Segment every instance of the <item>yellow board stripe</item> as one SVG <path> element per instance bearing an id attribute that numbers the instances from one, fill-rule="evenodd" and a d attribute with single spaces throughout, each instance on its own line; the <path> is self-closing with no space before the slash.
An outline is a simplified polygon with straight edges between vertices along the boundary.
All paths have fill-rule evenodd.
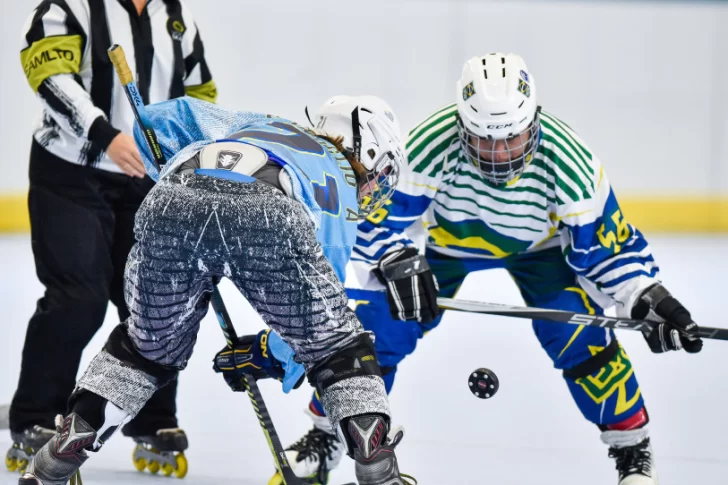
<path id="1" fill-rule="evenodd" d="M 53 36 L 44 38 L 34 43 L 20 53 L 21 61 L 26 77 L 33 91 L 37 92 L 39 86 L 46 78 L 59 74 L 76 74 L 80 73 L 82 37 L 78 35 L 67 35 L 63 36 Z"/>
<path id="2" fill-rule="evenodd" d="M 620 205 L 627 221 L 645 233 L 648 239 L 651 233 L 667 232 L 718 233 L 728 233 L 728 196 L 722 197 L 717 196 L 711 197 L 676 196 L 666 197 L 656 196 L 643 198 L 625 197 L 620 198 Z M 27 232 L 30 228 L 27 210 L 26 194 L 8 193 L 0 195 L 0 232 Z"/>
<path id="3" fill-rule="evenodd" d="M 728 196 L 677 196 L 622 197 L 619 202 L 627 221 L 635 227 L 646 233 L 649 241 L 649 232 L 685 232 L 724 233 L 728 232 Z"/>
<path id="4" fill-rule="evenodd" d="M 28 214 L 27 199 L 27 194 L 6 194 L 0 196 L 0 232 L 27 232 L 30 228 L 30 223 Z"/>

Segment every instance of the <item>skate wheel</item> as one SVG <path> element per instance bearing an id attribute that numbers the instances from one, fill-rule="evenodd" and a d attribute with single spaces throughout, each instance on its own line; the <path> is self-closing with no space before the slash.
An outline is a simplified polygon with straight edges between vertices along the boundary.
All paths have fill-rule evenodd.
<path id="1" fill-rule="evenodd" d="M 18 462 L 17 458 L 12 456 L 8 453 L 6 456 L 5 460 L 5 464 L 8 471 L 13 472 L 17 470 L 18 466 Z"/>
<path id="2" fill-rule="evenodd" d="M 283 480 L 281 476 L 277 471 L 272 478 L 269 481 L 267 485 L 283 485 Z"/>
<path id="3" fill-rule="evenodd" d="M 135 458 L 133 454 L 133 459 L 134 467 L 135 467 L 137 471 L 142 472 L 146 469 L 147 465 L 147 463 L 146 459 L 142 458 Z"/>
<path id="4" fill-rule="evenodd" d="M 160 470 L 161 466 L 158 462 L 152 460 L 147 463 L 147 468 L 151 474 L 157 474 Z"/>
<path id="5" fill-rule="evenodd" d="M 180 479 L 184 478 L 188 472 L 188 462 L 185 455 L 182 452 L 175 457 L 176 467 L 174 471 L 175 476 Z"/>
<path id="6" fill-rule="evenodd" d="M 22 474 L 25 472 L 27 467 L 29 463 L 27 459 L 24 458 L 17 461 L 17 469 L 18 473 Z"/>
<path id="7" fill-rule="evenodd" d="M 483 399 L 488 399 L 497 393 L 499 386 L 499 382 L 495 373 L 489 369 L 481 368 L 472 372 L 469 378 L 469 388 L 476 397 Z"/>

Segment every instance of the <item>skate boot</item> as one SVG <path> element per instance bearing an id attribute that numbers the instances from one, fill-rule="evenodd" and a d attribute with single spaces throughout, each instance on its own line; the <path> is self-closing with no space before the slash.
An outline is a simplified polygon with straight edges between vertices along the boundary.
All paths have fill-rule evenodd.
<path id="1" fill-rule="evenodd" d="M 55 435 L 55 430 L 36 425 L 27 429 L 20 433 L 11 432 L 11 437 L 13 441 L 11 448 L 7 451 L 5 462 L 7 470 L 12 472 L 17 471 L 21 474 L 23 474 L 31 460 L 33 455 Z"/>
<path id="2" fill-rule="evenodd" d="M 609 445 L 609 456 L 615 459 L 619 477 L 618 485 L 658 485 L 658 475 L 654 463 L 652 447 L 645 428 L 628 431 L 607 431 L 602 433 L 602 440 Z"/>
<path id="3" fill-rule="evenodd" d="M 85 448 L 90 448 L 96 440 L 97 432 L 75 413 L 71 413 L 64 420 L 58 415 L 57 422 L 57 430 L 53 437 L 34 455 L 26 471 L 19 480 L 18 485 L 64 485 L 70 481 L 71 485 L 80 484 L 79 468 L 88 458 Z"/>
<path id="4" fill-rule="evenodd" d="M 132 436 L 133 440 L 137 443 L 132 457 L 135 468 L 142 473 L 146 469 L 153 474 L 157 474 L 161 470 L 166 477 L 173 474 L 178 478 L 184 478 L 188 471 L 188 462 L 183 452 L 188 448 L 188 442 L 185 432 L 179 428 L 159 429 L 155 435 L 141 436 Z"/>
<path id="5" fill-rule="evenodd" d="M 338 466 L 345 452 L 345 447 L 336 436 L 333 431 L 327 417 L 316 414 L 308 408 L 305 412 L 313 419 L 314 427 L 298 441 L 285 450 L 287 459 L 294 473 L 307 485 L 327 485 L 329 472 Z M 277 471 L 267 485 L 281 485 L 283 481 L 280 475 Z"/>
<path id="6" fill-rule="evenodd" d="M 386 420 L 380 415 L 370 414 L 349 418 L 344 426 L 354 453 L 356 477 L 359 485 L 416 485 L 417 481 L 412 477 L 400 473 L 394 449 L 402 439 L 404 435 L 403 427 L 397 427 L 387 433 L 388 426 Z"/>

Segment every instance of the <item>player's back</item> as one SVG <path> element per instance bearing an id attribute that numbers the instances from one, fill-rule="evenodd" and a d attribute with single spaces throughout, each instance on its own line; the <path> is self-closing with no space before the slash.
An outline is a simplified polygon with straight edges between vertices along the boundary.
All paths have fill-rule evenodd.
<path id="1" fill-rule="evenodd" d="M 293 122 L 282 118 L 269 117 L 261 119 L 228 137 L 237 141 L 253 145 L 265 151 L 270 159 L 282 165 L 292 179 L 294 193 L 309 209 L 314 219 L 320 221 L 316 236 L 341 280 L 345 277 L 345 267 L 356 239 L 356 228 L 358 220 L 357 186 L 354 172 L 346 158 L 326 139 L 316 135 Z"/>
<path id="2" fill-rule="evenodd" d="M 161 177 L 174 172 L 205 146 L 218 141 L 233 140 L 255 146 L 265 151 L 269 159 L 279 163 L 290 176 L 294 197 L 304 205 L 316 229 L 317 238 L 340 278 L 345 276 L 345 267 L 356 239 L 358 216 L 357 187 L 354 173 L 345 157 L 327 140 L 287 119 L 259 113 L 229 110 L 188 97 L 184 97 L 147 106 L 147 116 L 155 128 L 164 153 L 170 160 L 162 171 Z M 137 125 L 135 136 L 149 175 L 156 180 L 159 176 L 143 139 L 143 134 Z"/>

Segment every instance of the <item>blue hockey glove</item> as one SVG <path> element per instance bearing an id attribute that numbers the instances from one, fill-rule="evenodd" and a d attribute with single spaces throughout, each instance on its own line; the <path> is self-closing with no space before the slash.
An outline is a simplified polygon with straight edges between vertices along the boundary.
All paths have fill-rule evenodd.
<path id="1" fill-rule="evenodd" d="M 283 382 L 283 391 L 287 393 L 292 389 L 298 388 L 303 381 L 305 371 L 302 365 L 294 361 L 294 352 L 280 337 L 277 333 L 268 330 L 260 331 L 257 335 L 246 335 L 239 338 L 235 346 L 231 349 L 227 347 L 218 352 L 213 361 L 213 368 L 217 373 L 222 373 L 225 380 L 233 391 L 241 392 L 246 390 L 242 377 L 245 373 L 256 379 L 273 378 Z"/>

